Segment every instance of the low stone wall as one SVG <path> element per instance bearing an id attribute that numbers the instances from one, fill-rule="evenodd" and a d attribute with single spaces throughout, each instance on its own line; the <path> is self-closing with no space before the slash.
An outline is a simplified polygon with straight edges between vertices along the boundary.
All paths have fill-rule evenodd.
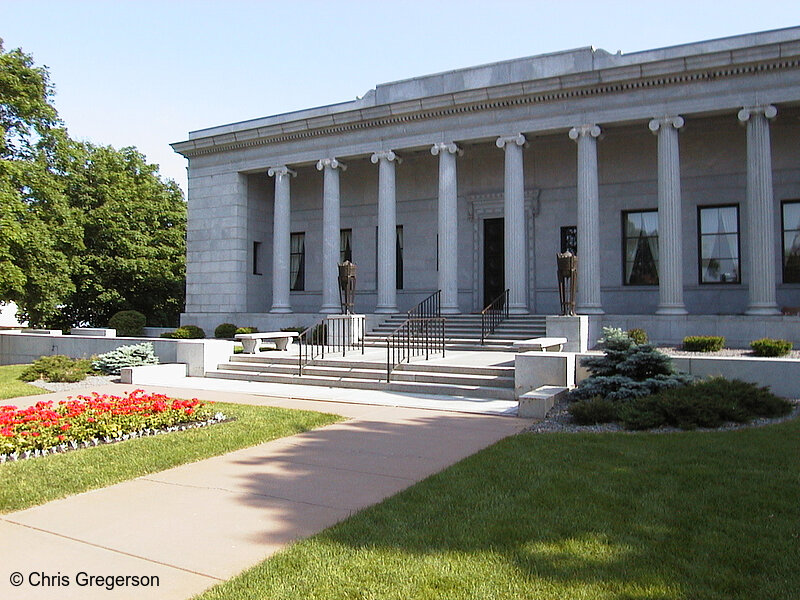
<path id="1" fill-rule="evenodd" d="M 800 316 L 763 316 L 727 315 L 603 315 L 601 320 L 604 327 L 612 327 L 627 330 L 635 328 L 645 329 L 652 344 L 677 345 L 681 343 L 684 337 L 693 335 L 725 336 L 727 348 L 748 348 L 751 341 L 765 337 L 789 340 L 800 347 Z M 595 346 L 596 338 L 589 338 L 589 348 Z"/>
<path id="2" fill-rule="evenodd" d="M 0 332 L 0 365 L 30 363 L 42 356 L 61 354 L 76 358 L 82 358 L 111 351 L 121 346 L 149 342 L 153 344 L 155 353 L 163 364 L 177 362 L 177 340 L 165 339 L 150 339 L 123 337 L 106 337 L 75 335 L 45 335 L 33 333 Z"/>
<path id="3" fill-rule="evenodd" d="M 800 359 L 742 357 L 695 356 L 691 357 L 673 357 L 673 364 L 677 370 L 701 377 L 720 376 L 729 379 L 737 379 L 763 386 L 769 386 L 772 392 L 779 396 L 794 399 L 800 398 Z M 575 383 L 579 382 L 590 375 L 587 369 L 580 366 L 581 359 L 590 356 L 597 356 L 601 353 L 576 354 Z"/>

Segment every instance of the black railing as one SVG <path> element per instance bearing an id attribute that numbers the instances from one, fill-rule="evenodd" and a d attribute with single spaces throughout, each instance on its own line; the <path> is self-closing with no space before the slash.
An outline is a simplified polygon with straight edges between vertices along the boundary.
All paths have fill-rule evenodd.
<path id="1" fill-rule="evenodd" d="M 441 290 L 438 290 L 424 299 L 413 308 L 407 312 L 407 319 L 424 319 L 441 317 L 440 301 L 441 297 Z"/>
<path id="2" fill-rule="evenodd" d="M 440 317 L 432 317 L 428 318 L 408 318 L 386 338 L 387 350 L 387 382 L 390 381 L 391 374 L 396 366 L 418 356 L 424 356 L 426 360 L 433 354 L 445 355 L 445 319 Z"/>
<path id="3" fill-rule="evenodd" d="M 326 354 L 333 354 L 341 352 L 344 357 L 349 350 L 359 350 L 364 355 L 365 318 L 361 315 L 342 315 L 341 317 L 327 318 L 304 330 L 298 337 L 299 364 L 298 375 L 303 376 L 303 370 L 313 360 L 317 358 L 324 358 Z"/>
<path id="4" fill-rule="evenodd" d="M 496 328 L 504 319 L 508 318 L 509 313 L 508 302 L 509 290 L 507 289 L 490 303 L 481 311 L 481 345 L 484 345 L 486 337 L 494 332 Z"/>

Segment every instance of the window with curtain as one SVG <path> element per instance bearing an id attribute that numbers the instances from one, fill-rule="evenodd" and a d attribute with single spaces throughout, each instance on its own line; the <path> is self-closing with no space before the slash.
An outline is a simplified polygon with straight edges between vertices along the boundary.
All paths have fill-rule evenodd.
<path id="1" fill-rule="evenodd" d="M 577 254 L 577 226 L 564 226 L 560 228 L 561 248 L 561 253 L 570 252 L 573 254 Z"/>
<path id="2" fill-rule="evenodd" d="M 305 243 L 304 245 L 305 232 L 300 233 L 292 233 L 290 237 L 290 289 L 293 291 L 302 291 L 306 288 L 304 287 L 305 271 Z"/>
<path id="3" fill-rule="evenodd" d="M 783 257 L 783 283 L 800 283 L 800 200 L 792 200 L 782 202 L 782 223 Z"/>
<path id="4" fill-rule="evenodd" d="M 622 213 L 623 221 L 624 282 L 625 285 L 658 285 L 659 281 L 658 268 L 659 253 L 658 244 L 658 210 L 647 210 L 645 211 L 627 211 Z"/>
<path id="5" fill-rule="evenodd" d="M 340 264 L 346 261 L 352 262 L 352 229 L 342 229 L 340 232 Z"/>
<path id="6" fill-rule="evenodd" d="M 738 205 L 727 205 L 723 206 L 698 207 L 699 223 L 699 255 L 700 283 L 740 283 L 739 219 Z"/>

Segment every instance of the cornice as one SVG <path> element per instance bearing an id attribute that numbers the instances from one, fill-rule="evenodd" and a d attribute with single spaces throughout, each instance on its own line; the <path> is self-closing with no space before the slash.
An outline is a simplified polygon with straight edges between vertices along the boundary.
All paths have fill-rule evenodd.
<path id="1" fill-rule="evenodd" d="M 308 139 L 400 124 L 520 106 L 551 103 L 633 91 L 662 88 L 689 83 L 705 82 L 738 77 L 757 73 L 786 71 L 800 68 L 800 55 L 742 64 L 730 64 L 702 69 L 688 70 L 685 58 L 681 62 L 685 71 L 677 72 L 673 61 L 669 61 L 674 72 L 650 76 L 641 76 L 642 71 L 656 71 L 659 63 L 614 68 L 540 80 L 466 91 L 447 95 L 353 110 L 330 115 L 324 120 L 333 121 L 333 125 L 314 127 L 311 119 L 207 137 L 172 144 L 173 149 L 188 158 L 203 155 Z M 384 113 L 379 117 L 363 117 L 369 113 Z M 423 105 L 436 107 L 424 110 Z M 718 57 L 719 62 L 725 62 L 724 57 Z M 476 96 L 484 97 L 479 101 L 475 101 Z M 290 127 L 296 131 L 286 131 Z"/>

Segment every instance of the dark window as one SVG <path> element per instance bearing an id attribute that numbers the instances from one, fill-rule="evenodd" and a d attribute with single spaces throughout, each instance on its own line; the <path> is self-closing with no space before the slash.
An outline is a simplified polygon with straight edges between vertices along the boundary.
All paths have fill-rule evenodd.
<path id="1" fill-rule="evenodd" d="M 346 261 L 352 262 L 352 229 L 342 229 L 340 232 L 340 264 Z"/>
<path id="2" fill-rule="evenodd" d="M 723 206 L 698 207 L 699 235 L 699 257 L 700 283 L 740 283 L 739 218 L 738 205 L 727 205 Z"/>
<path id="3" fill-rule="evenodd" d="M 290 240 L 290 289 L 293 291 L 302 291 L 306 288 L 304 286 L 305 264 L 305 245 L 304 243 L 305 233 L 292 233 Z"/>
<path id="4" fill-rule="evenodd" d="M 568 251 L 574 254 L 577 254 L 577 226 L 565 226 L 560 228 L 561 246 L 561 252 L 564 253 Z"/>
<path id="5" fill-rule="evenodd" d="M 404 242 L 403 237 L 403 226 L 399 224 L 396 228 L 396 289 L 402 290 L 404 285 L 403 274 L 403 246 Z"/>
<path id="6" fill-rule="evenodd" d="M 261 242 L 253 241 L 253 275 L 261 275 Z"/>
<path id="7" fill-rule="evenodd" d="M 659 281 L 658 270 L 658 210 L 648 210 L 646 211 L 626 211 L 622 213 L 623 241 L 623 284 L 628 285 L 658 285 Z"/>
<path id="8" fill-rule="evenodd" d="M 793 200 L 782 202 L 782 229 L 783 251 L 783 283 L 800 283 L 800 200 Z"/>

